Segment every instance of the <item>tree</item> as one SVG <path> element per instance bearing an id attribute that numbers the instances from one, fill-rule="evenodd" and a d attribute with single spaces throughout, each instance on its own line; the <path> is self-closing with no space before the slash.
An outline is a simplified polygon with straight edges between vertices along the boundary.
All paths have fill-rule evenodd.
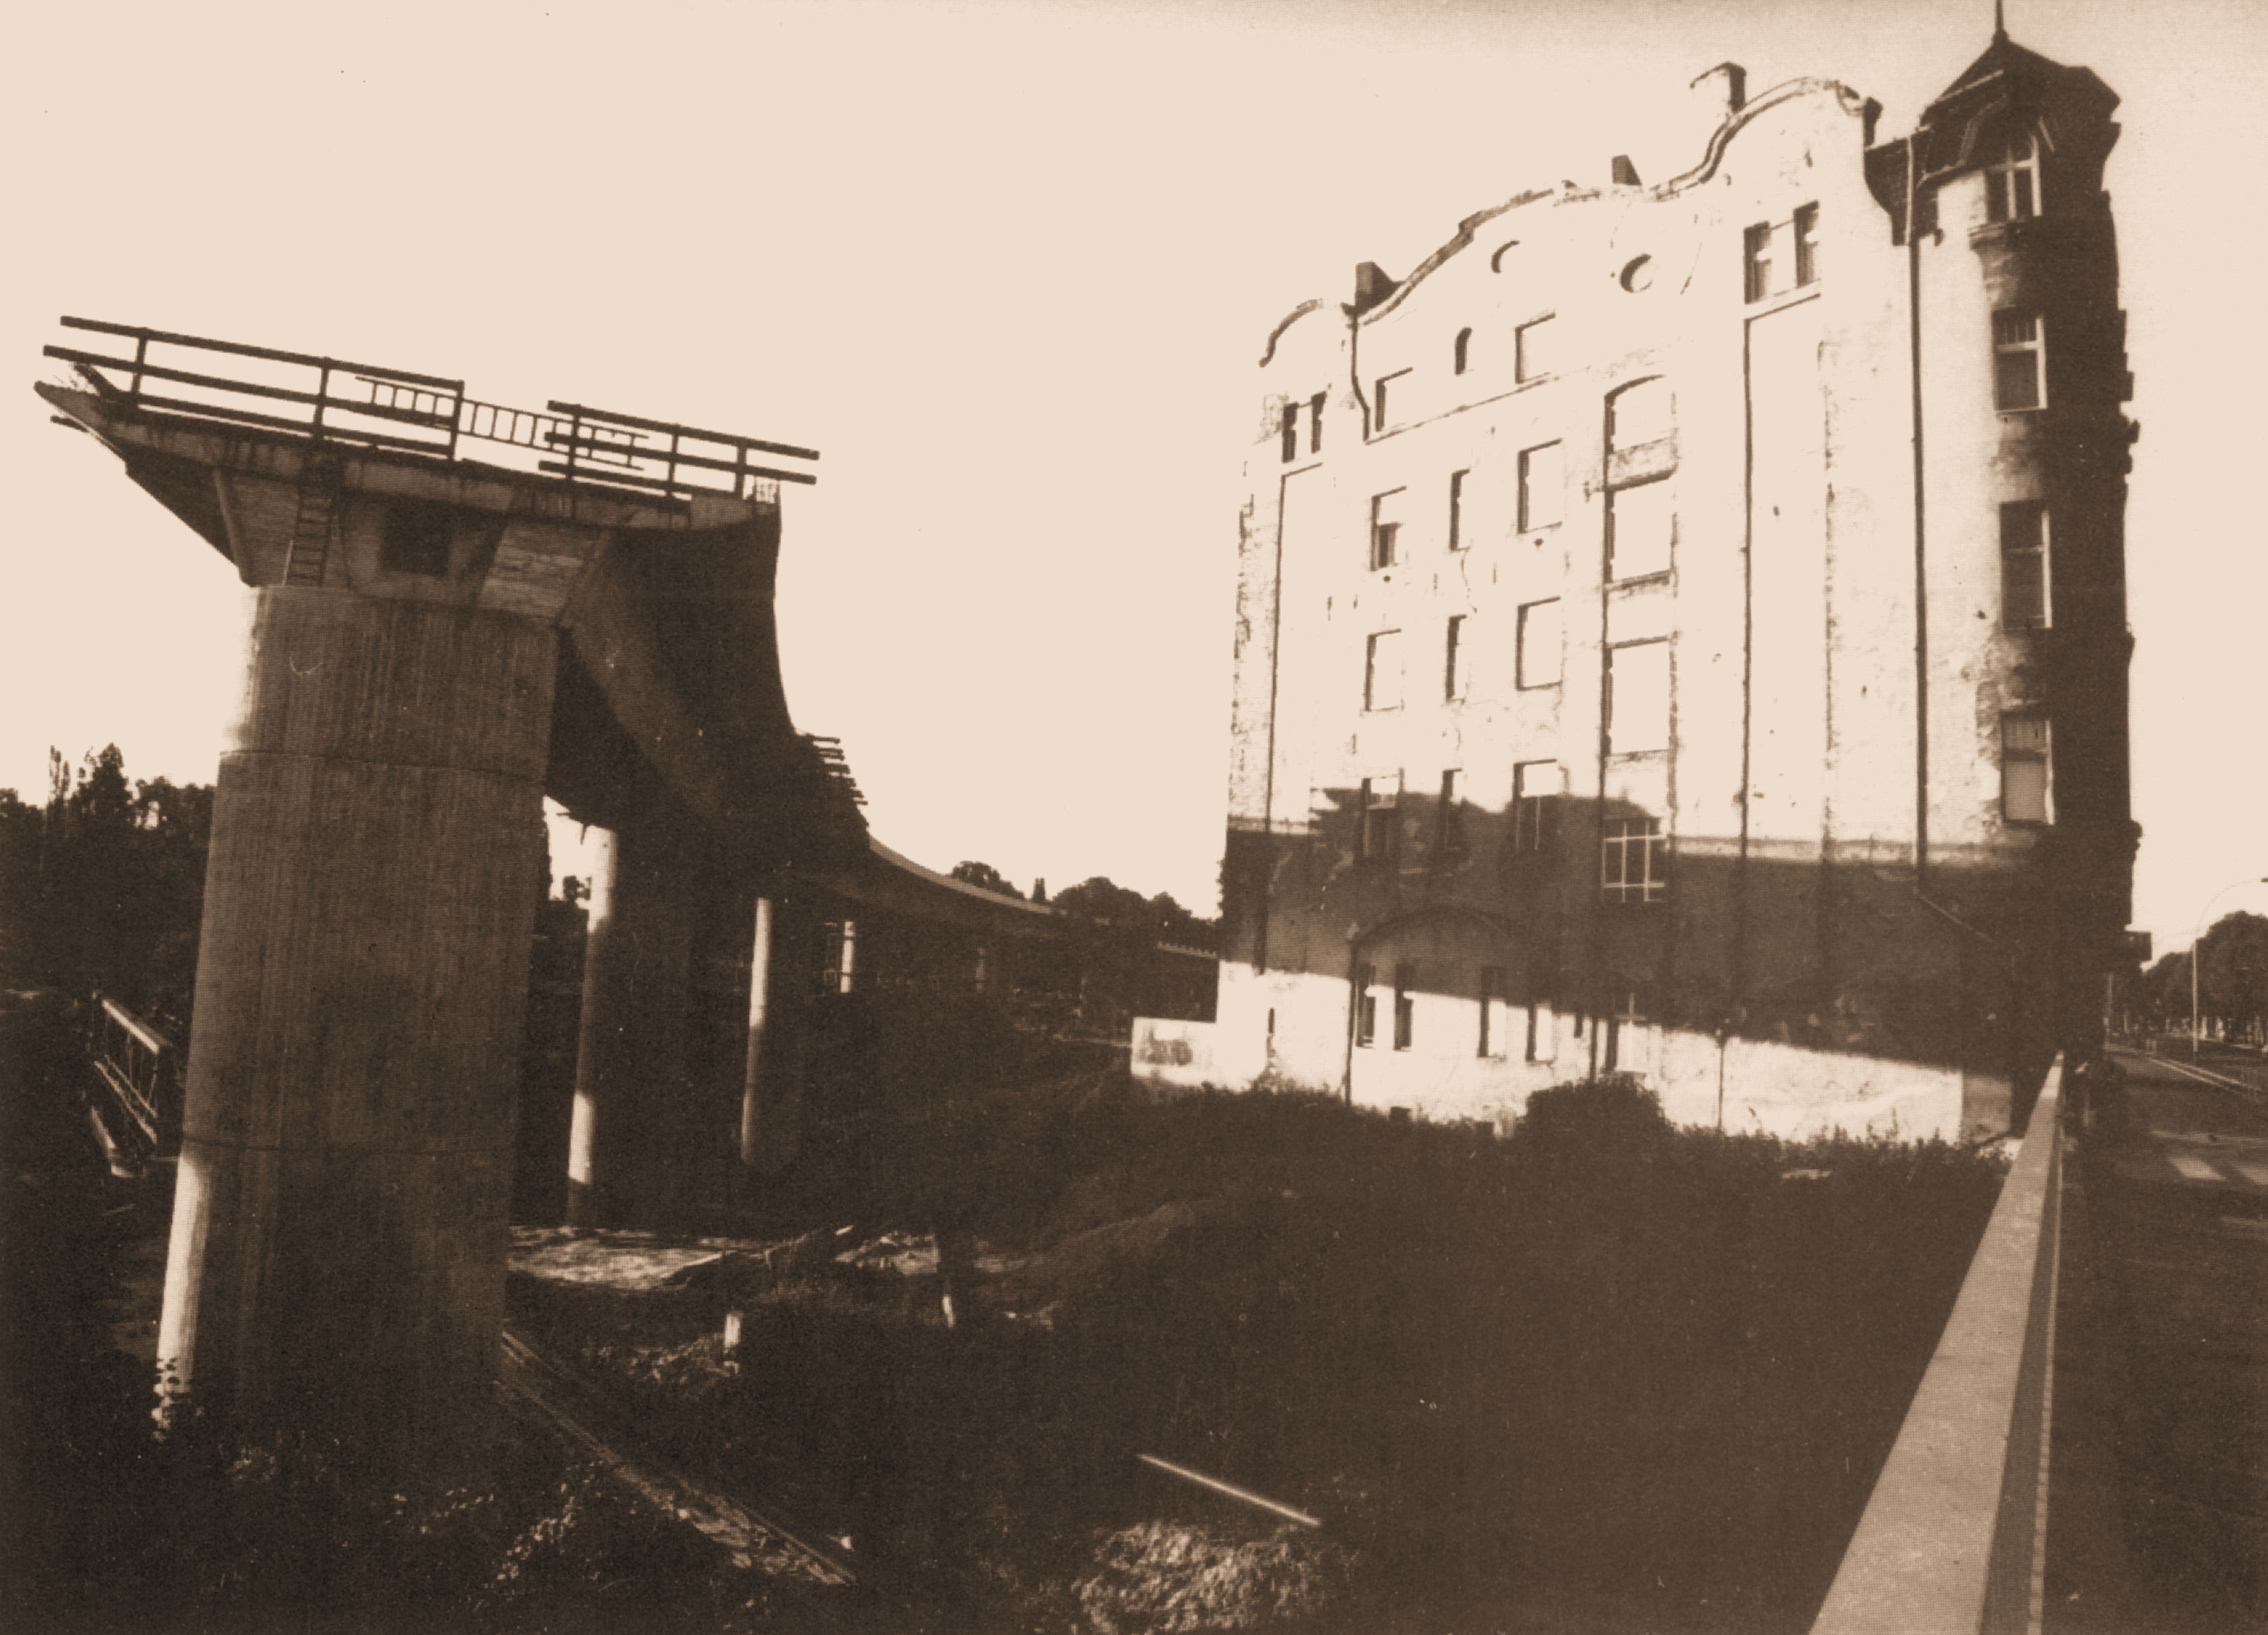
<path id="1" fill-rule="evenodd" d="M 964 860 L 955 865 L 950 872 L 953 879 L 1008 897 L 1022 900 L 1022 893 L 990 865 L 982 861 Z"/>
<path id="2" fill-rule="evenodd" d="M 2196 1011 L 2209 1030 L 2216 1020 L 2231 1036 L 2257 1036 L 2268 1015 L 2268 917 L 2239 910 L 2221 917 L 2191 949 L 2167 955 L 2151 967 L 2142 982 L 2142 1009 L 2159 1025 L 2186 1032 L 2191 1014 L 2191 960 L 2196 960 Z"/>

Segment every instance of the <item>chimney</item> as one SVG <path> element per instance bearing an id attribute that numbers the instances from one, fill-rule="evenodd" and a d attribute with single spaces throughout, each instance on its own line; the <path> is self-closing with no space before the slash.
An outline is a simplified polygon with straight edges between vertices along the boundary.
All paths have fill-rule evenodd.
<path id="1" fill-rule="evenodd" d="M 1373 262 L 1366 261 L 1359 264 L 1355 271 L 1355 291 L 1352 309 L 1357 314 L 1366 311 L 1384 301 L 1398 286 L 1398 282 L 1387 275 Z"/>
<path id="2" fill-rule="evenodd" d="M 1711 131 L 1740 112 L 1745 105 L 1745 69 L 1737 63 L 1726 62 L 1711 68 L 1690 82 L 1690 92 L 1697 114 Z"/>
<path id="3" fill-rule="evenodd" d="M 1625 155 L 1614 155 L 1611 160 L 1611 179 L 1614 186 L 1636 187 L 1642 185 L 1638 173 L 1630 158 Z"/>

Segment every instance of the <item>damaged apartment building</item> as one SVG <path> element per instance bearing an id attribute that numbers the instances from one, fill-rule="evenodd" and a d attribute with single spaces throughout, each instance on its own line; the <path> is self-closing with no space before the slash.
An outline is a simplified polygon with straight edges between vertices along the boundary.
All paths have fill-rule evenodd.
<path id="1" fill-rule="evenodd" d="M 1613 1072 L 1638 1075 L 1680 1122 L 1788 1133 L 1842 1129 L 1963 1138 L 2018 1123 L 2055 1052 L 2082 1060 L 2098 1046 L 2103 976 L 2127 917 L 2137 830 L 2129 815 L 2123 516 L 2133 430 L 2105 166 L 2117 98 L 2090 70 L 2058 65 L 1999 34 L 1904 137 L 1881 137 L 1876 104 L 1836 82 L 1800 79 L 1751 99 L 1732 63 L 1694 82 L 1715 127 L 1687 173 L 1650 188 L 1619 158 L 1608 185 L 1529 191 L 1476 216 L 1403 281 L 1360 266 L 1351 304 L 1304 303 L 1264 339 L 1241 530 L 1222 966 L 1216 1024 L 1137 1023 L 1136 1071 L 1160 1081 L 1313 1088 L 1430 1117 L 1508 1121 L 1536 1088 Z"/>

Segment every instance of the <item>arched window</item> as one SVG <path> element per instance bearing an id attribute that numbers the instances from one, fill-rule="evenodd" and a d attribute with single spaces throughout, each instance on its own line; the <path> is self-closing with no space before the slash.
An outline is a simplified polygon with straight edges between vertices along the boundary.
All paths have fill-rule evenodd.
<path id="1" fill-rule="evenodd" d="M 1456 334 L 1454 343 L 1453 372 L 1461 375 L 1467 372 L 1472 331 L 1469 327 Z"/>
<path id="2" fill-rule="evenodd" d="M 1993 223 L 2030 218 L 2040 213 L 2041 196 L 2037 142 L 2030 132 L 2019 129 L 2009 133 L 1997 157 L 1986 166 L 1987 218 Z"/>
<path id="3" fill-rule="evenodd" d="M 1624 449 L 1669 436 L 1675 427 L 1673 395 L 1667 378 L 1651 377 L 1620 388 L 1608 398 L 1609 444 L 1615 449 Z"/>

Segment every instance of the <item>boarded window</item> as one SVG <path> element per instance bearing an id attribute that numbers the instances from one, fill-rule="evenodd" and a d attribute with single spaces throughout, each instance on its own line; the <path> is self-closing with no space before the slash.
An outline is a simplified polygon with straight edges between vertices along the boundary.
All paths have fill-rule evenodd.
<path id="1" fill-rule="evenodd" d="M 2010 822 L 2043 823 L 2050 821 L 2051 777 L 2049 723 L 2043 715 L 2029 711 L 2004 713 L 2001 721 L 2002 806 L 2004 818 Z"/>

